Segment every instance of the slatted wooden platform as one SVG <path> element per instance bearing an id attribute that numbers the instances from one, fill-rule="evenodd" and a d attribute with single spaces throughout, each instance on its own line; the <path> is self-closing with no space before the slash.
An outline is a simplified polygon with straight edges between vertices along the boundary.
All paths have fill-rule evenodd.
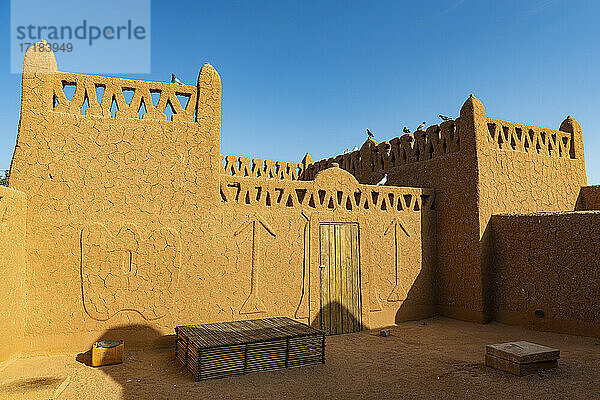
<path id="1" fill-rule="evenodd" d="M 286 317 L 181 326 L 176 327 L 176 356 L 194 376 L 196 381 L 277 369 L 296 367 L 325 362 L 325 333 Z"/>

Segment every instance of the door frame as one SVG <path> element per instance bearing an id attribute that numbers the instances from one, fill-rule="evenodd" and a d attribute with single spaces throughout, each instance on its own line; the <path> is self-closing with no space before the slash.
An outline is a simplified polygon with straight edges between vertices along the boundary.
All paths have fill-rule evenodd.
<path id="1" fill-rule="evenodd" d="M 361 330 L 362 324 L 362 309 L 361 270 L 360 247 L 360 233 L 359 224 L 354 222 L 320 222 L 319 227 L 319 308 L 321 312 L 319 315 L 319 329 L 324 330 L 324 325 L 323 312 L 324 308 L 323 299 L 323 285 L 328 283 L 331 290 L 332 274 L 332 260 L 331 255 L 327 262 L 329 275 L 327 277 L 327 282 L 323 282 L 323 275 L 325 268 L 320 267 L 326 265 L 322 258 L 324 250 L 323 246 L 322 227 L 333 227 L 333 237 L 329 236 L 329 241 L 333 240 L 334 255 L 333 255 L 335 276 L 334 281 L 337 282 L 342 280 L 338 274 L 340 271 L 342 276 L 346 275 L 345 281 L 346 289 L 351 281 L 353 286 L 355 281 L 358 289 L 358 301 L 357 308 L 351 318 L 357 319 L 358 329 L 347 332 L 341 332 L 332 333 L 328 331 L 325 333 L 332 334 L 353 333 Z M 344 270 L 342 269 L 348 266 L 344 263 L 338 267 L 338 261 L 342 261 L 337 255 L 343 256 L 343 253 L 338 254 L 338 246 L 342 244 L 337 241 L 338 237 L 337 232 L 338 227 L 344 227 L 350 230 L 352 236 L 353 227 L 356 231 L 356 266 L 353 275 L 356 274 L 356 277 L 348 278 L 349 269 Z M 340 315 L 335 316 L 341 321 L 341 329 L 339 324 L 333 324 L 330 328 L 336 325 L 336 330 L 339 328 L 343 331 L 345 326 L 343 309 L 340 309 Z M 350 313 L 351 304 L 345 304 L 342 299 L 339 307 L 346 307 L 346 312 Z M 340 290 L 342 293 L 344 285 L 340 285 L 335 291 Z M 331 313 L 339 310 L 329 308 L 327 312 Z M 332 291 L 328 291 L 329 296 Z"/>
<path id="2" fill-rule="evenodd" d="M 319 225 L 325 223 L 353 223 L 358 225 L 358 241 L 361 306 L 360 320 L 361 324 L 361 330 L 367 328 L 370 324 L 370 309 L 372 308 L 367 301 L 370 297 L 369 281 L 371 272 L 369 266 L 369 256 L 362 243 L 368 243 L 369 231 L 366 226 L 364 218 L 354 213 L 337 211 L 334 215 L 331 211 L 313 211 L 308 213 L 309 217 L 310 235 L 310 258 L 308 275 L 309 297 L 309 320 L 311 325 L 318 329 L 320 325 L 320 305 L 321 301 L 320 294 L 320 238 Z"/>

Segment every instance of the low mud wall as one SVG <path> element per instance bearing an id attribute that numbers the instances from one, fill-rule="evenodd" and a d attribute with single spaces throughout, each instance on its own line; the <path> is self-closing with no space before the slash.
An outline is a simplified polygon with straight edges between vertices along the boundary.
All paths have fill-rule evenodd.
<path id="1" fill-rule="evenodd" d="M 493 303 L 494 319 L 500 322 L 534 329 L 600 337 L 600 308 L 597 300 L 600 296 L 600 270 L 597 263 L 600 258 L 600 211 L 510 215 L 496 215 L 492 216 L 493 238 Z"/>

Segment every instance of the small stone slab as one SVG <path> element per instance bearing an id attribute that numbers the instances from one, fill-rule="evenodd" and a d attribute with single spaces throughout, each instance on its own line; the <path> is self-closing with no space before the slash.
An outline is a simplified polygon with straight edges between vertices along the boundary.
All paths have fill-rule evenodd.
<path id="1" fill-rule="evenodd" d="M 507 372 L 519 376 L 523 376 L 531 374 L 541 370 L 545 370 L 557 367 L 558 361 L 556 360 L 535 362 L 533 363 L 521 364 L 509 361 L 486 353 L 485 360 L 486 366 Z"/>
<path id="2" fill-rule="evenodd" d="M 523 364 L 551 361 L 555 361 L 560 358 L 560 350 L 524 341 L 519 341 L 517 342 L 513 342 L 489 345 L 486 346 L 486 355 L 491 355 L 514 363 Z"/>

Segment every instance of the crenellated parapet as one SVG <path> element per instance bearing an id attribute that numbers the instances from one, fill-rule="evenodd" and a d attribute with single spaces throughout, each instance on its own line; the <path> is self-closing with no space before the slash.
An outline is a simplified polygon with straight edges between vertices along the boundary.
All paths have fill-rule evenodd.
<path id="1" fill-rule="evenodd" d="M 201 68 L 196 85 L 184 85 L 165 82 L 156 82 L 71 73 L 58 70 L 54 52 L 35 52 L 31 46 L 24 57 L 22 109 L 33 113 L 50 112 L 75 115 L 85 117 L 89 116 L 110 118 L 119 120 L 132 119 L 152 121 L 195 122 L 203 125 L 212 131 L 215 126 L 220 126 L 221 106 L 221 83 L 219 75 L 210 64 L 206 64 Z M 211 136 L 219 132 L 210 132 Z"/>
<path id="2" fill-rule="evenodd" d="M 411 164 L 423 162 L 442 157 L 448 154 L 459 152 L 461 144 L 461 134 L 459 128 L 459 119 L 430 126 L 425 130 L 420 130 L 412 134 L 408 134 L 385 141 L 379 143 L 372 139 L 368 139 L 359 150 L 318 161 L 307 166 L 303 179 L 313 179 L 318 172 L 329 167 L 334 163 L 338 163 L 340 167 L 355 175 L 389 170 Z"/>
<path id="3" fill-rule="evenodd" d="M 427 168 L 427 162 L 460 152 L 462 148 L 469 148 L 469 155 L 476 151 L 485 155 L 489 151 L 513 151 L 538 156 L 571 159 L 583 159 L 583 141 L 581 128 L 575 119 L 568 115 L 558 130 L 511 122 L 486 117 L 483 104 L 472 94 L 462 107 L 459 118 L 436 125 L 432 125 L 425 129 L 378 143 L 370 138 L 357 150 L 304 165 L 303 179 L 311 180 L 318 172 L 330 167 L 333 163 L 337 163 L 344 169 L 358 177 L 384 173 L 407 165 L 416 164 Z"/>
<path id="4" fill-rule="evenodd" d="M 222 172 L 228 175 L 237 177 L 272 178 L 284 180 L 300 180 L 304 170 L 304 163 L 296 163 L 290 162 L 269 160 L 231 155 L 225 156 L 221 155 L 224 167 Z"/>
<path id="5" fill-rule="evenodd" d="M 197 87 L 188 85 L 178 85 L 162 82 L 153 82 L 60 72 L 52 75 L 52 110 L 56 112 L 89 116 L 89 115 L 120 119 L 129 118 L 148 120 L 170 120 L 178 122 L 194 122 L 196 114 L 197 94 Z"/>
<path id="6" fill-rule="evenodd" d="M 487 118 L 487 125 L 489 133 L 488 140 L 496 150 L 501 150 L 516 151 L 543 156 L 562 158 L 577 158 L 573 144 L 572 134 L 568 132 L 499 120 L 497 119 Z"/>

